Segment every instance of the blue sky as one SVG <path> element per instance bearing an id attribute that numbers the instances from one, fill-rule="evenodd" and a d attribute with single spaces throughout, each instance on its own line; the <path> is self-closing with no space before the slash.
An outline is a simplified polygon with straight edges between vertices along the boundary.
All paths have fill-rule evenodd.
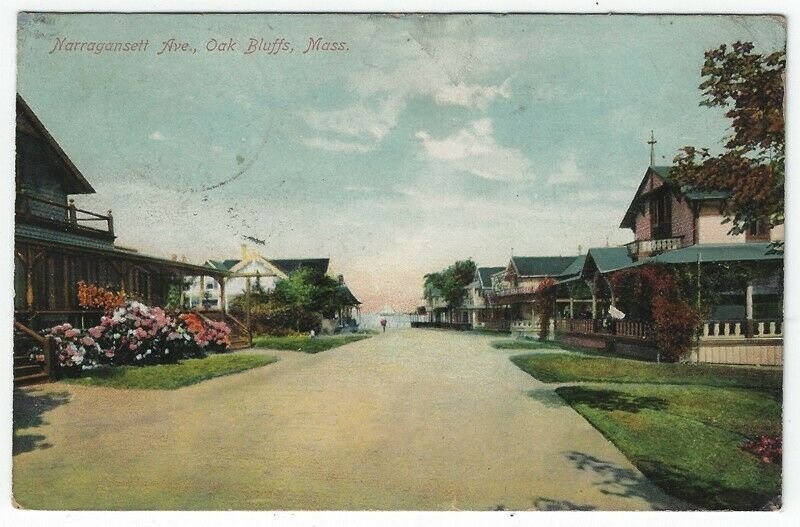
<path id="1" fill-rule="evenodd" d="M 423 274 L 470 256 L 480 265 L 505 265 L 512 250 L 518 255 L 572 255 L 581 247 L 626 243 L 632 235 L 617 226 L 648 164 L 650 130 L 655 130 L 657 162 L 668 163 L 686 143 L 718 149 L 729 128 L 721 110 L 700 107 L 699 76 L 704 50 L 745 39 L 768 51 L 785 46 L 785 29 L 779 20 L 766 17 L 694 16 L 571 16 L 183 15 L 21 15 L 19 22 L 18 89 L 98 192 L 77 198 L 79 205 L 94 210 L 114 209 L 120 244 L 158 255 L 183 254 L 193 261 L 236 256 L 247 235 L 265 241 L 264 246 L 248 242 L 269 257 L 331 257 L 333 271 L 342 273 L 369 310 L 388 303 L 407 310 L 418 302 Z M 73 41 L 150 41 L 147 53 L 49 53 L 58 37 Z M 274 55 L 241 53 L 249 38 L 288 39 L 295 51 Z M 311 36 L 347 43 L 347 51 L 302 53 Z M 156 55 L 169 37 L 190 43 L 197 53 Z M 205 51 L 211 38 L 239 42 L 235 52 Z"/>

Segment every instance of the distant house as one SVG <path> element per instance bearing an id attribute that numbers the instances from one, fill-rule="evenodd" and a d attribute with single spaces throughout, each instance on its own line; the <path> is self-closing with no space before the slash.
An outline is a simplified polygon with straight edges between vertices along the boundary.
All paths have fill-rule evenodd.
<path id="1" fill-rule="evenodd" d="M 489 296 L 490 302 L 495 308 L 502 307 L 505 318 L 503 323 L 508 325 L 511 330 L 526 333 L 534 330 L 537 319 L 535 308 L 534 294 L 537 288 L 545 279 L 559 277 L 574 261 L 576 256 L 531 256 L 527 257 L 515 256 L 510 259 L 505 269 L 492 276 L 492 291 Z"/>
<path id="2" fill-rule="evenodd" d="M 207 260 L 204 265 L 209 268 L 225 272 L 225 281 L 215 280 L 208 280 L 200 276 L 187 282 L 186 295 L 190 307 L 201 307 L 207 309 L 219 309 L 223 306 L 227 309 L 231 298 L 243 294 L 249 284 L 251 290 L 272 291 L 279 281 L 288 277 L 290 273 L 302 267 L 308 268 L 321 275 L 326 275 L 329 265 L 329 258 L 277 259 L 269 259 L 243 244 L 239 259 Z"/>
<path id="3" fill-rule="evenodd" d="M 278 283 L 300 268 L 306 268 L 321 276 L 326 275 L 329 268 L 329 258 L 274 259 L 267 258 L 243 243 L 239 259 L 207 260 L 204 265 L 209 268 L 225 272 L 223 280 L 204 277 L 191 278 L 185 285 L 188 306 L 209 310 L 228 309 L 230 299 L 243 294 L 248 290 L 268 292 L 274 290 Z M 345 282 L 343 275 L 337 275 L 338 285 L 337 296 L 339 307 L 334 317 L 325 324 L 326 328 L 333 330 L 335 326 L 350 326 L 357 322 L 360 312 L 361 303 L 354 295 Z"/>

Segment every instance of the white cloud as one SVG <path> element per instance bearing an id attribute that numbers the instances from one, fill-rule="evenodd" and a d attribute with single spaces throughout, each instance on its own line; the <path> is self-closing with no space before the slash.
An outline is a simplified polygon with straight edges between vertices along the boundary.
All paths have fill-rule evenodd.
<path id="1" fill-rule="evenodd" d="M 575 154 L 570 154 L 560 164 L 557 171 L 548 178 L 547 182 L 550 184 L 568 184 L 580 182 L 584 179 L 584 175 L 578 166 Z"/>
<path id="2" fill-rule="evenodd" d="M 350 76 L 348 82 L 359 99 L 357 104 L 334 110 L 308 110 L 300 114 L 310 128 L 319 132 L 350 136 L 376 144 L 383 140 L 396 126 L 400 115 L 412 98 L 421 96 L 430 98 L 439 106 L 457 106 L 485 111 L 494 100 L 511 98 L 510 77 L 499 84 L 484 85 L 458 80 L 446 71 L 446 67 L 424 53 L 407 61 L 392 65 L 391 69 L 383 71 L 362 70 Z"/>
<path id="3" fill-rule="evenodd" d="M 306 146 L 310 148 L 334 152 L 352 152 L 365 153 L 374 149 L 375 145 L 363 144 L 315 137 L 313 138 L 304 138 L 302 141 Z"/>
<path id="4" fill-rule="evenodd" d="M 162 141 L 166 139 L 166 137 L 159 131 L 155 131 L 148 135 L 150 140 Z"/>
<path id="5" fill-rule="evenodd" d="M 484 118 L 471 122 L 469 126 L 444 139 L 433 138 L 427 131 L 420 131 L 414 136 L 420 140 L 428 158 L 435 162 L 445 163 L 450 170 L 465 171 L 485 179 L 505 181 L 516 181 L 531 175 L 531 161 L 518 150 L 498 145 L 493 136 L 493 127 L 491 119 Z"/>

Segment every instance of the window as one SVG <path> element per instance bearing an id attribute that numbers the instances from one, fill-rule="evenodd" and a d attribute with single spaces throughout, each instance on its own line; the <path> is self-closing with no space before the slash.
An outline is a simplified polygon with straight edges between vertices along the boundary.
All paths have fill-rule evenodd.
<path id="1" fill-rule="evenodd" d="M 768 223 L 765 218 L 757 221 L 749 223 L 746 233 L 747 239 L 758 240 L 762 240 L 769 239 L 769 227 Z"/>
<path id="2" fill-rule="evenodd" d="M 671 234 L 671 195 L 665 191 L 652 197 L 649 203 L 652 239 L 670 238 Z"/>

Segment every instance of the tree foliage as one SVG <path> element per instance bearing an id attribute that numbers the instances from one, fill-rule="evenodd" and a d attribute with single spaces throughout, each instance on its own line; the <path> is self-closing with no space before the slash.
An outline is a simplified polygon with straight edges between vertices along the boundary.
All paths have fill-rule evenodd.
<path id="1" fill-rule="evenodd" d="M 424 296 L 428 300 L 435 296 L 437 291 L 444 299 L 448 307 L 456 307 L 462 303 L 467 293 L 465 287 L 473 281 L 477 267 L 475 263 L 470 259 L 457 261 L 443 271 L 426 274 L 424 278 Z"/>
<path id="2" fill-rule="evenodd" d="M 319 331 L 322 318 L 332 318 L 345 302 L 342 292 L 337 281 L 330 277 L 319 273 L 308 267 L 300 267 L 284 279 L 278 282 L 274 291 L 256 290 L 251 291 L 251 318 L 258 332 L 274 334 L 284 334 L 288 331 Z M 239 295 L 232 300 L 230 308 L 233 313 L 243 317 L 245 310 L 245 295 Z"/>
<path id="3" fill-rule="evenodd" d="M 712 155 L 707 148 L 685 146 L 675 160 L 676 167 L 673 173 L 678 183 L 700 190 L 731 192 L 724 211 L 732 225 L 730 234 L 738 234 L 746 231 L 750 226 L 766 220 L 771 227 L 784 223 L 785 144 L 784 103 L 784 79 L 786 60 L 785 50 L 776 51 L 767 55 L 755 53 L 753 43 L 737 42 L 730 47 L 723 44 L 719 48 L 707 51 L 701 73 L 703 80 L 699 87 L 704 95 L 701 105 L 728 109 L 725 114 L 731 121 L 732 135 L 727 138 L 722 154 Z"/>
<path id="4" fill-rule="evenodd" d="M 655 340 L 659 351 L 672 361 L 677 361 L 686 355 L 690 348 L 699 326 L 700 318 L 696 309 L 682 294 L 674 274 L 669 268 L 659 265 L 646 265 L 641 267 L 623 270 L 613 274 L 610 278 L 620 306 L 630 319 L 652 323 L 655 330 Z"/>

